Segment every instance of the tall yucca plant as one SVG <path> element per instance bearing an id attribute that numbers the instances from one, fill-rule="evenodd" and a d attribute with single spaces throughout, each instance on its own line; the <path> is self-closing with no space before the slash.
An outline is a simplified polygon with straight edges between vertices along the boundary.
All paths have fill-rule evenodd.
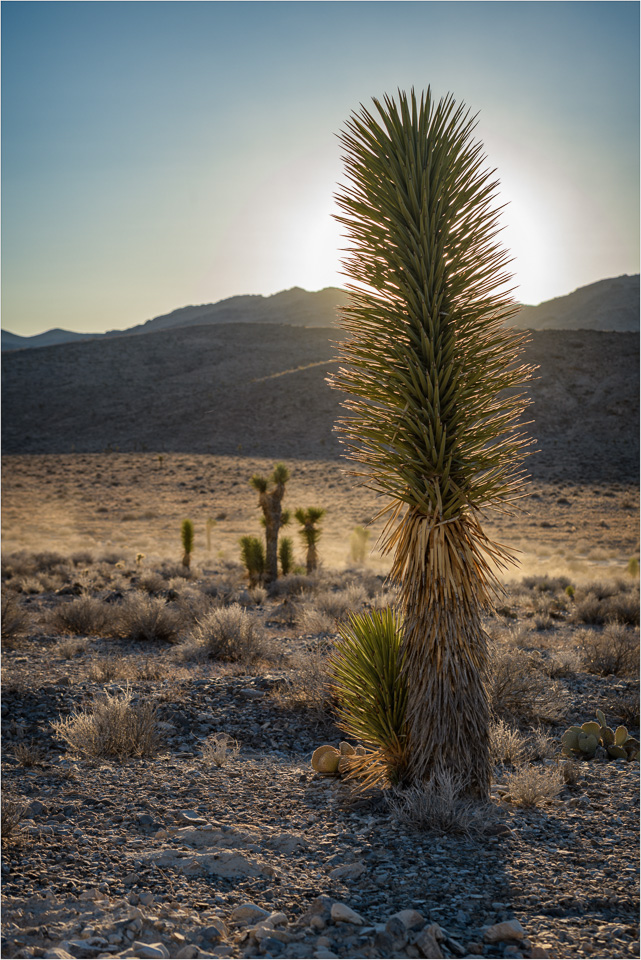
<path id="1" fill-rule="evenodd" d="M 371 487 L 392 499 L 380 513 L 389 513 L 382 546 L 394 556 L 390 575 L 399 583 L 399 602 L 404 625 L 404 663 L 408 686 L 409 781 L 422 782 L 443 771 L 465 778 L 470 794 L 486 796 L 489 788 L 488 706 L 484 683 L 487 651 L 481 617 L 498 585 L 494 569 L 512 559 L 507 550 L 487 537 L 479 523 L 484 507 L 504 505 L 519 494 L 523 478 L 521 463 L 527 439 L 515 426 L 528 401 L 512 389 L 527 381 L 532 369 L 518 363 L 524 336 L 504 326 L 516 308 L 511 296 L 497 291 L 507 283 L 507 256 L 497 242 L 498 212 L 493 208 L 498 182 L 483 166 L 482 146 L 472 140 L 475 119 L 449 95 L 436 104 L 429 90 L 418 100 L 413 91 L 353 114 L 341 137 L 349 181 L 337 198 L 351 244 L 346 264 L 353 300 L 344 313 L 344 325 L 350 335 L 341 348 L 343 365 L 331 383 L 351 395 L 345 404 L 350 414 L 337 425 Z"/>

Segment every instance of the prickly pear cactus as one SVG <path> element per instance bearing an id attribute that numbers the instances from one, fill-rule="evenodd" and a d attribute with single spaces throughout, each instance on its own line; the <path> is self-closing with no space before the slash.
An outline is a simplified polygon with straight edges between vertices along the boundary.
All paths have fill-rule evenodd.
<path id="1" fill-rule="evenodd" d="M 334 747 L 330 745 L 324 745 L 317 748 L 313 753 L 311 762 L 314 770 L 324 775 L 337 775 L 339 763 L 341 756 L 340 752 Z"/>
<path id="2" fill-rule="evenodd" d="M 324 745 L 319 747 L 314 751 L 311 761 L 313 769 L 322 775 L 331 776 L 338 776 L 349 771 L 350 759 L 357 756 L 363 756 L 366 752 L 362 746 L 355 747 L 344 741 L 339 744 L 338 749 L 331 745 Z"/>
<path id="3" fill-rule="evenodd" d="M 591 759 L 595 754 L 600 745 L 604 747 L 609 757 L 616 759 L 639 760 L 641 752 L 639 741 L 629 735 L 626 727 L 621 725 L 614 731 L 607 724 L 605 714 L 600 710 L 596 710 L 597 721 L 586 721 L 582 726 L 573 726 L 566 730 L 561 739 L 562 753 L 565 757 Z"/>

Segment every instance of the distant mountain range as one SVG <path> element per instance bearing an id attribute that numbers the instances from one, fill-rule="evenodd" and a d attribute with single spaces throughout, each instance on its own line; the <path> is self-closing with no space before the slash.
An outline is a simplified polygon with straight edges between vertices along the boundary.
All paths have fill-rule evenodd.
<path id="1" fill-rule="evenodd" d="M 314 293 L 296 287 L 270 296 L 254 295 L 236 296 L 211 304 L 183 307 L 122 331 L 113 331 L 103 334 L 81 334 L 57 328 L 31 337 L 24 337 L 2 330 L 2 351 L 9 351 L 74 342 L 143 334 L 182 327 L 234 323 L 271 323 L 302 327 L 332 327 L 337 325 L 337 309 L 350 301 L 348 292 L 333 286 Z M 639 274 L 602 280 L 536 306 L 523 306 L 513 322 L 520 327 L 533 329 L 592 330 L 630 332 L 639 331 Z"/>

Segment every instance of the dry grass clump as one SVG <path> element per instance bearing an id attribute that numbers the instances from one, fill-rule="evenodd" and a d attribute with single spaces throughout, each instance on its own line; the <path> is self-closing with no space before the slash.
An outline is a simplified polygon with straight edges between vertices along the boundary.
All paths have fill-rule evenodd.
<path id="1" fill-rule="evenodd" d="M 87 640 L 73 639 L 69 637 L 56 644 L 55 653 L 60 658 L 68 660 L 72 659 L 78 655 L 87 651 Z"/>
<path id="2" fill-rule="evenodd" d="M 640 719 L 640 703 L 639 690 L 637 689 L 626 694 L 614 699 L 610 703 L 610 708 L 614 715 L 623 721 L 623 723 L 629 727 L 639 728 Z"/>
<path id="3" fill-rule="evenodd" d="M 216 608 L 210 611 L 195 624 L 187 638 L 187 643 L 210 658 L 230 662 L 253 663 L 269 658 L 273 653 L 272 645 L 265 636 L 259 623 L 249 612 L 236 603 L 228 607 Z"/>
<path id="4" fill-rule="evenodd" d="M 531 807 L 550 802 L 557 798 L 563 787 L 564 780 L 561 773 L 556 765 L 542 768 L 538 768 L 532 765 L 525 765 L 506 775 L 504 782 L 508 793 L 503 797 L 518 806 Z"/>
<path id="5" fill-rule="evenodd" d="M 600 631 L 583 631 L 580 640 L 583 666 L 587 672 L 602 676 L 637 676 L 639 672 L 639 630 L 628 627 L 621 623 L 609 623 Z"/>
<path id="6" fill-rule="evenodd" d="M 541 664 L 541 668 L 549 677 L 554 679 L 572 677 L 583 670 L 583 661 L 580 652 L 575 648 L 567 648 L 559 650 L 553 650 L 549 651 L 548 656 L 542 659 Z"/>
<path id="7" fill-rule="evenodd" d="M 166 603 L 163 599 L 150 596 L 141 592 L 136 592 L 126 597 L 118 611 L 117 622 L 114 626 L 114 635 L 123 637 L 135 642 L 177 643 L 183 627 L 183 619 L 178 610 Z"/>
<path id="8" fill-rule="evenodd" d="M 26 635 L 29 625 L 29 616 L 15 596 L 3 593 L 1 601 L 1 628 L 2 646 L 6 649 L 13 649 L 17 646 L 20 639 Z"/>
<path id="9" fill-rule="evenodd" d="M 129 680 L 133 681 L 148 680 L 161 680 L 166 678 L 168 671 L 166 666 L 156 658 L 126 657 L 122 656 L 108 655 L 91 661 L 88 668 L 88 674 L 90 679 L 95 682 L 103 683 L 115 680 Z"/>
<path id="10" fill-rule="evenodd" d="M 45 753 L 35 741 L 28 742 L 30 743 L 22 742 L 16 744 L 13 751 L 16 761 L 23 767 L 41 766 L 45 759 Z"/>
<path id="11" fill-rule="evenodd" d="M 346 619 L 350 613 L 358 613 L 362 611 L 368 599 L 367 591 L 360 583 L 352 582 L 342 589 L 320 589 L 311 601 L 301 603 L 296 616 L 296 621 L 301 631 L 308 634 L 335 633 L 337 622 Z"/>
<path id="12" fill-rule="evenodd" d="M 227 761 L 236 758 L 240 751 L 240 746 L 236 740 L 227 734 L 223 733 L 216 733 L 208 738 L 202 745 L 202 758 L 204 763 L 210 766 L 222 767 Z"/>
<path id="13" fill-rule="evenodd" d="M 160 744 L 155 703 L 134 704 L 132 691 L 127 690 L 120 696 L 107 694 L 95 700 L 88 712 L 75 712 L 69 717 L 52 723 L 54 734 L 73 752 L 89 758 L 111 757 L 118 758 L 154 756 Z"/>
<path id="14" fill-rule="evenodd" d="M 91 596 L 82 596 L 68 602 L 64 602 L 51 611 L 47 618 L 47 624 L 54 632 L 83 636 L 97 636 L 104 632 L 114 617 L 114 608 L 105 602 Z"/>
<path id="15" fill-rule="evenodd" d="M 15 830 L 26 811 L 27 805 L 24 800 L 22 800 L 7 790 L 3 790 L 0 805 L 0 828 L 3 841 L 9 838 Z"/>
<path id="16" fill-rule="evenodd" d="M 387 791 L 386 799 L 393 817 L 403 824 L 419 831 L 434 832 L 440 834 L 471 834 L 482 833 L 493 820 L 492 809 L 489 804 L 480 804 L 465 797 L 465 783 L 450 773 L 444 771 L 433 775 L 427 783 L 407 788 L 398 787 Z"/>
<path id="17" fill-rule="evenodd" d="M 490 724 L 490 757 L 493 764 L 506 764 L 514 766 L 524 761 L 527 755 L 527 740 L 516 728 L 512 727 L 503 720 Z"/>
<path id="18" fill-rule="evenodd" d="M 562 684 L 545 675 L 541 667 L 541 656 L 514 649 L 502 643 L 492 643 L 490 648 L 487 688 L 491 707 L 496 718 L 518 721 L 561 720 L 567 708 L 568 694 Z"/>

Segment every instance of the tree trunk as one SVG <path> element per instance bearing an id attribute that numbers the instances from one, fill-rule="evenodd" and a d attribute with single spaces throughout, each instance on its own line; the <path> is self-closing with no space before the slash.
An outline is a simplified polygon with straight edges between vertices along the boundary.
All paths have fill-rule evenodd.
<path id="1" fill-rule="evenodd" d="M 310 544 L 307 549 L 306 566 L 306 571 L 307 575 L 314 573 L 317 568 L 318 560 L 318 553 L 314 544 Z"/>
<path id="2" fill-rule="evenodd" d="M 487 665 L 487 636 L 482 628 L 481 615 L 489 600 L 489 591 L 495 581 L 485 553 L 497 557 L 497 549 L 487 541 L 480 527 L 472 517 L 460 518 L 444 523 L 411 509 L 387 538 L 387 549 L 396 549 L 391 575 L 401 584 L 399 598 L 404 620 L 405 670 L 411 681 L 408 685 L 408 780 L 413 783 L 429 781 L 435 775 L 450 774 L 458 780 L 463 791 L 472 796 L 488 798 L 491 768 L 489 754 L 489 707 L 485 684 Z"/>
<path id="3" fill-rule="evenodd" d="M 285 489 L 284 484 L 277 484 L 272 493 L 264 492 L 260 494 L 260 504 L 263 511 L 265 522 L 265 583 L 270 584 L 278 579 L 278 537 L 281 524 L 281 504 Z"/>

